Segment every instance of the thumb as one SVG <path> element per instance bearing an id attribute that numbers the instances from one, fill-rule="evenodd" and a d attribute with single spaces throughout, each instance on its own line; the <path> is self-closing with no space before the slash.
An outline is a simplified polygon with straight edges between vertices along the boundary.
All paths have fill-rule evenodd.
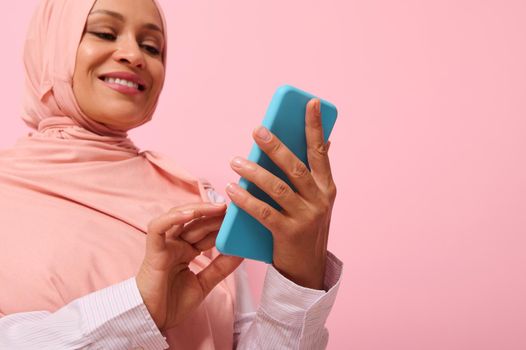
<path id="1" fill-rule="evenodd" d="M 243 258 L 235 256 L 220 255 L 214 259 L 207 267 L 197 274 L 197 277 L 202 287 L 204 294 L 207 295 L 216 285 L 227 277 L 240 265 L 243 260 Z"/>

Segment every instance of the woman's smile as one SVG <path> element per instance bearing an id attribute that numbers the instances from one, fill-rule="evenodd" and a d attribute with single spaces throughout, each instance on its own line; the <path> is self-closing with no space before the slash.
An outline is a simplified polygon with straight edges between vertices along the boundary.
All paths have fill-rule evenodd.
<path id="1" fill-rule="evenodd" d="M 136 88 L 132 86 L 124 85 L 121 81 L 117 82 L 113 79 L 109 78 L 109 80 L 101 80 L 104 85 L 109 88 L 124 94 L 129 95 L 134 95 L 141 94 L 142 92 Z"/>
<path id="2" fill-rule="evenodd" d="M 107 87 L 127 95 L 136 95 L 141 94 L 146 90 L 146 86 L 141 78 L 137 75 L 132 73 L 122 72 L 115 72 L 100 76 L 98 80 L 102 81 L 106 87 Z"/>

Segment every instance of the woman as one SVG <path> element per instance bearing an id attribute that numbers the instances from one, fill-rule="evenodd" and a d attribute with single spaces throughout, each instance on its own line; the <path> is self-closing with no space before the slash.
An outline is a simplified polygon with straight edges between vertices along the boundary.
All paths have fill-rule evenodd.
<path id="1" fill-rule="evenodd" d="M 208 183 L 196 179 L 158 153 L 148 151 L 140 152 L 127 137 L 127 131 L 151 120 L 164 82 L 166 63 L 166 23 L 156 0 L 43 0 L 32 19 L 25 47 L 26 89 L 23 119 L 34 131 L 19 139 L 14 147 L 0 152 L 0 221 L 5 224 L 1 239 L 6 252 L 0 256 L 0 348 L 39 349 L 82 348 L 125 349 L 137 348 L 162 349 L 292 348 L 320 348 L 326 346 L 327 334 L 324 324 L 335 298 L 343 264 L 326 250 L 331 211 L 335 195 L 326 146 L 322 139 L 318 100 L 309 101 L 306 118 L 311 172 L 286 149 L 277 138 L 261 127 L 254 131 L 255 142 L 288 174 L 298 193 L 264 170 L 241 158 L 234 158 L 231 168 L 269 193 L 285 210 L 277 212 L 231 183 L 226 190 L 231 199 L 270 229 L 274 238 L 273 265 L 268 268 L 261 304 L 256 313 L 251 309 L 247 284 L 242 269 L 233 274 L 242 259 L 220 255 L 212 247 L 226 208 Z"/>

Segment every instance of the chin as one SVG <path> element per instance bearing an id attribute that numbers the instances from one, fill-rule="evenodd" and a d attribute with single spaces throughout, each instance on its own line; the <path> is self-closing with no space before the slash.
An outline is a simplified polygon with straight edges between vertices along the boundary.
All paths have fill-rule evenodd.
<path id="1" fill-rule="evenodd" d="M 123 113 L 113 114 L 108 116 L 99 114 L 100 118 L 92 118 L 101 123 L 115 128 L 128 130 L 136 126 L 141 122 L 142 118 L 137 118 L 137 111 L 134 110 L 129 113 Z"/>
<path id="2" fill-rule="evenodd" d="M 145 113 L 144 104 L 131 101 L 123 101 L 115 100 L 109 102 L 107 98 L 105 103 L 99 107 L 100 111 L 100 115 L 106 120 L 115 122 L 129 120 L 134 120 Z"/>

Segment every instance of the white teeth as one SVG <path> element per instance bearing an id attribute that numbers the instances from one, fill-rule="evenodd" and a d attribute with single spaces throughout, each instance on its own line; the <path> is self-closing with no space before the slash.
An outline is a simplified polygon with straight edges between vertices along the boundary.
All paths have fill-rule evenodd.
<path id="1" fill-rule="evenodd" d="M 105 77 L 104 81 L 108 83 L 113 84 L 113 83 L 118 84 L 129 87 L 137 89 L 139 88 L 139 85 L 136 83 L 132 82 L 122 79 L 117 78 L 117 79 L 109 77 Z"/>

